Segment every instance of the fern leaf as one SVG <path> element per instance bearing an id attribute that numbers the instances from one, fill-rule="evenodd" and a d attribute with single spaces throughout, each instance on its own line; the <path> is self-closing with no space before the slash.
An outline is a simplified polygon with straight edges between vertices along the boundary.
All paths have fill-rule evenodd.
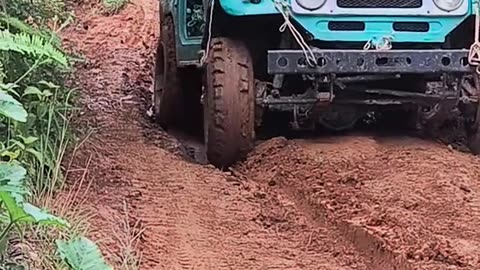
<path id="1" fill-rule="evenodd" d="M 38 34 L 38 32 L 34 28 L 17 18 L 9 16 L 4 13 L 0 13 L 0 22 L 6 25 L 6 26 L 10 26 L 17 29 L 21 32 L 24 32 L 30 34 Z"/>
<path id="2" fill-rule="evenodd" d="M 46 41 L 42 37 L 34 35 L 29 35 L 25 33 L 12 34 L 7 30 L 3 30 L 5 31 L 0 31 L 0 51 L 12 51 L 37 57 L 45 57 L 49 60 L 52 60 L 64 67 L 68 67 L 68 59 L 66 55 L 59 50 L 55 48 L 52 44 Z"/>
<path id="3" fill-rule="evenodd" d="M 107 13 L 116 13 L 124 7 L 128 2 L 128 0 L 103 0 L 103 5 Z"/>
<path id="4" fill-rule="evenodd" d="M 10 16 L 4 13 L 0 13 L 0 27 L 3 23 L 6 27 L 3 28 L 13 28 L 17 30 L 16 32 L 20 32 L 25 33 L 31 35 L 36 35 L 40 36 L 46 40 L 51 40 L 57 47 L 61 46 L 60 38 L 55 32 L 36 29 L 30 25 L 19 19 L 15 17 Z"/>

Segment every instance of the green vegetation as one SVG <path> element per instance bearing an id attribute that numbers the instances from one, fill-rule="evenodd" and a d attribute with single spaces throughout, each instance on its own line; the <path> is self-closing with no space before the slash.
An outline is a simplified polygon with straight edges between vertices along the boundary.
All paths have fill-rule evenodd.
<path id="1" fill-rule="evenodd" d="M 57 244 L 60 255 L 62 258 L 69 266 L 73 270 L 87 270 L 91 269 L 100 270 L 110 270 L 114 268 L 106 264 L 101 256 L 97 246 L 91 241 L 83 236 L 69 241 L 63 241 L 61 240 L 57 241 Z"/>
<path id="2" fill-rule="evenodd" d="M 105 10 L 108 14 L 113 14 L 118 12 L 127 5 L 128 1 L 129 0 L 102 0 L 103 6 Z"/>
<path id="3" fill-rule="evenodd" d="M 103 260 L 101 253 L 93 242 L 81 236 L 84 231 L 83 222 L 89 215 L 80 211 L 67 214 L 65 210 L 51 209 L 65 218 L 58 217 L 45 208 L 55 199 L 55 195 L 63 185 L 61 162 L 68 145 L 72 142 L 73 137 L 69 129 L 70 120 L 75 109 L 72 105 L 74 94 L 64 83 L 71 71 L 71 60 L 62 49 L 58 34 L 72 19 L 66 11 L 63 0 L 0 0 L 0 269 L 24 269 L 23 265 L 34 262 L 37 269 L 112 269 Z M 11 242 L 22 242 L 27 246 L 37 246 L 39 258 L 16 262 L 10 256 Z"/>

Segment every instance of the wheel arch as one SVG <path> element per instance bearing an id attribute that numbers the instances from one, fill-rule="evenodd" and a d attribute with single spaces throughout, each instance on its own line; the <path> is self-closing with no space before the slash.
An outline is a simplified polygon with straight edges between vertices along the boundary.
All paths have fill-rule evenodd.
<path id="1" fill-rule="evenodd" d="M 180 14 L 182 8 L 186 8 L 184 4 L 178 2 L 187 0 L 168 0 L 170 1 L 165 1 L 160 4 L 160 25 L 167 18 L 172 18 L 175 35 L 174 43 L 175 43 L 176 62 L 179 67 L 190 66 L 195 65 L 195 62 L 199 60 L 198 54 L 199 49 L 200 51 L 200 40 L 196 41 L 188 38 L 184 32 L 182 27 L 185 27 L 185 23 L 180 22 L 185 16 Z"/>
<path id="2" fill-rule="evenodd" d="M 204 16 L 205 20 L 205 29 L 201 43 L 201 49 L 206 50 L 208 39 L 223 37 L 235 39 L 244 41 L 249 49 L 252 55 L 254 66 L 255 77 L 263 80 L 267 76 L 266 69 L 267 51 L 273 48 L 277 48 L 280 42 L 281 34 L 279 27 L 283 22 L 281 17 L 276 15 L 240 16 L 233 16 L 228 14 L 222 7 L 219 0 L 214 0 L 213 21 L 210 33 L 209 33 L 211 1 L 206 0 L 205 2 L 209 3 L 205 8 Z M 262 27 L 257 26 L 262 25 Z"/>

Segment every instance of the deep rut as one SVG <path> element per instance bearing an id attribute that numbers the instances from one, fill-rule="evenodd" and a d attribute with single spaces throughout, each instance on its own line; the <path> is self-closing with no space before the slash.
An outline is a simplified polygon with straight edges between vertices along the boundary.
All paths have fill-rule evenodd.
<path id="1" fill-rule="evenodd" d="M 241 180 L 240 177 L 218 171 L 210 167 L 204 167 L 186 162 L 181 158 L 142 140 L 137 140 L 118 147 L 116 162 L 123 164 L 134 164 L 129 171 L 124 171 L 123 178 L 131 180 L 130 192 L 134 191 L 137 195 L 132 203 L 136 210 L 136 218 L 140 219 L 145 230 L 142 237 L 143 265 L 141 269 L 369 269 L 366 262 L 350 244 L 331 232 L 328 227 L 315 222 L 303 214 L 290 198 L 263 184 Z"/>

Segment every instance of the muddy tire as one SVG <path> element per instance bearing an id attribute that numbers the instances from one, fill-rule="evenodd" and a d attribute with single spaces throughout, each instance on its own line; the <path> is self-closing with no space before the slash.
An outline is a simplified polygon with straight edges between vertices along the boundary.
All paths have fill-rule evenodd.
<path id="1" fill-rule="evenodd" d="M 478 120 L 476 124 L 475 117 L 469 121 L 465 121 L 466 134 L 467 138 L 467 145 L 471 153 L 475 155 L 480 155 L 480 129 L 478 126 Z M 476 114 L 476 109 L 471 113 L 474 115 Z"/>
<path id="2" fill-rule="evenodd" d="M 177 67 L 174 24 L 172 17 L 167 16 L 161 24 L 161 37 L 158 43 L 156 54 L 154 70 L 154 82 L 153 105 L 153 109 L 155 121 L 163 127 L 161 128 L 167 129 L 178 122 L 184 104 L 182 104 L 182 93 L 180 83 L 180 71 Z"/>
<path id="3" fill-rule="evenodd" d="M 465 119 L 465 124 L 467 139 L 467 144 L 472 154 L 476 155 L 480 155 L 480 106 L 474 103 L 468 106 L 460 109 L 462 112 Z M 480 97 L 480 79 L 478 75 L 474 74 L 472 78 L 469 81 L 470 85 L 475 89 L 476 93 L 470 93 L 474 96 L 469 96 L 478 100 Z M 464 91 L 467 93 L 469 91 Z"/>
<path id="4" fill-rule="evenodd" d="M 206 82 L 204 104 L 204 134 L 207 157 L 210 163 L 219 168 L 226 168 L 246 156 L 253 146 L 255 117 L 254 110 L 255 105 L 253 64 L 249 50 L 243 42 L 227 38 L 214 38 L 211 43 L 209 59 L 206 68 Z"/>
<path id="5" fill-rule="evenodd" d="M 468 146 L 472 154 L 476 155 L 480 155 L 480 133 L 478 132 L 474 132 L 476 133 L 468 134 Z"/>

